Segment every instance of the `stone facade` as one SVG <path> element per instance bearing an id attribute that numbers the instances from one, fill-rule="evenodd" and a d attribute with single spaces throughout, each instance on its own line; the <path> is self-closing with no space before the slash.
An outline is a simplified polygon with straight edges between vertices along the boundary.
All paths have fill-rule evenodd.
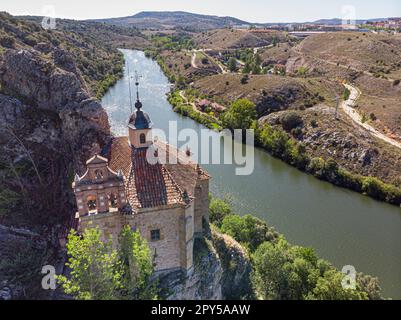
<path id="1" fill-rule="evenodd" d="M 100 227 L 104 242 L 111 237 L 114 246 L 118 246 L 118 237 L 123 227 L 128 225 L 134 230 L 139 231 L 153 252 L 156 272 L 169 272 L 180 270 L 191 273 L 194 264 L 193 257 L 194 238 L 204 235 L 209 218 L 208 210 L 209 202 L 209 176 L 196 164 L 190 161 L 187 156 L 175 150 L 178 160 L 172 164 L 149 163 L 146 158 L 147 152 L 151 146 L 155 150 L 167 150 L 172 151 L 173 147 L 163 143 L 153 141 L 149 116 L 139 109 L 143 106 L 137 101 L 137 111 L 131 116 L 128 127 L 128 137 L 113 138 L 111 142 L 100 155 L 96 155 L 87 162 L 87 170 L 82 177 L 76 175 L 73 187 L 77 202 L 79 224 L 78 231 L 82 232 L 87 228 Z"/>

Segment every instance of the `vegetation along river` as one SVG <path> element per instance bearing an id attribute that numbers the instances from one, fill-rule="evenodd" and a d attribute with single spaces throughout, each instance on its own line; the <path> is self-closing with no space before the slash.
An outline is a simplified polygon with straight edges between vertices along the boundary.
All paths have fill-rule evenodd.
<path id="1" fill-rule="evenodd" d="M 255 166 L 253 174 L 249 176 L 235 176 L 235 165 L 202 165 L 212 176 L 211 191 L 214 196 L 231 199 L 235 211 L 241 214 L 252 214 L 266 221 L 284 235 L 291 243 L 314 248 L 321 257 L 331 261 L 340 269 L 345 265 L 353 265 L 359 271 L 379 277 L 384 296 L 401 299 L 401 209 L 369 198 L 357 193 L 337 187 L 308 175 L 274 158 L 262 150 L 255 149 Z M 135 69 L 141 75 L 140 84 L 140 94 L 145 111 L 149 113 L 155 128 L 159 128 L 168 133 L 169 121 L 177 121 L 179 129 L 190 128 L 199 131 L 205 128 L 192 120 L 174 113 L 166 95 L 170 89 L 169 82 L 156 62 L 148 58 L 140 51 L 122 50 L 133 76 Z M 127 135 L 127 123 L 130 113 L 128 75 L 126 70 L 124 77 L 112 88 L 107 93 L 101 101 L 108 113 L 112 130 L 115 135 Z M 220 151 L 225 151 L 223 142 Z M 131 87 L 134 90 L 134 79 Z M 213 131 L 214 136 L 220 134 Z M 242 148 L 251 148 L 249 145 Z"/>

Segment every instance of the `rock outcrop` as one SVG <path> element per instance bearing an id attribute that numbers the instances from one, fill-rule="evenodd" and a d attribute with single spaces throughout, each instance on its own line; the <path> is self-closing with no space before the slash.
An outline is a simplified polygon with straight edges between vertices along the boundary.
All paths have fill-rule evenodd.
<path id="1" fill-rule="evenodd" d="M 5 178 L 0 181 L 0 191 L 11 195 L 2 208 L 8 206 L 0 216 L 0 224 L 8 226 L 25 227 L 38 233 L 45 244 L 41 251 L 50 253 L 42 263 L 53 264 L 57 253 L 57 237 L 54 233 L 64 233 L 71 225 L 74 204 L 70 190 L 70 180 L 74 173 L 83 169 L 84 161 L 92 154 L 100 151 L 109 139 L 110 133 L 107 114 L 100 104 L 90 96 L 79 72 L 69 54 L 61 49 L 48 47 L 50 55 L 33 49 L 25 50 L 7 50 L 0 58 L 0 162 L 1 175 Z M 0 283 L 8 283 L 4 290 L 0 288 L 2 296 L 12 295 L 12 298 L 28 298 L 33 293 L 31 284 L 21 281 L 9 274 L 10 269 L 0 273 Z M 0 246 L 0 254 L 3 263 L 15 263 L 13 253 Z M 8 246 L 21 242 L 10 239 Z M 32 267 L 34 273 L 39 271 Z M 10 291 L 6 288 L 17 288 Z M 40 282 L 33 287 L 40 286 Z"/>
<path id="2" fill-rule="evenodd" d="M 250 279 L 252 268 L 250 260 L 247 254 L 240 244 L 230 237 L 219 233 L 213 230 L 211 239 L 196 239 L 194 249 L 194 259 L 195 263 L 193 271 L 190 275 L 186 275 L 181 272 L 170 273 L 159 277 L 159 283 L 162 289 L 162 296 L 169 300 L 205 300 L 228 299 L 253 299 L 253 292 Z"/>
<path id="3" fill-rule="evenodd" d="M 159 280 L 160 287 L 162 288 L 162 296 L 168 300 L 216 300 L 223 299 L 221 282 L 223 271 L 219 257 L 211 241 L 204 238 L 202 239 L 196 239 L 194 246 L 194 270 L 188 275 L 186 275 L 181 272 L 170 273 L 160 277 Z"/>

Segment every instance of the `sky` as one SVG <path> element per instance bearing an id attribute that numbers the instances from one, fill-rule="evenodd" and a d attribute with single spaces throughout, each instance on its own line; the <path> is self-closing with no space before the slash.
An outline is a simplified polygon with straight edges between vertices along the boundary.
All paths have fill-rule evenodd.
<path id="1" fill-rule="evenodd" d="M 103 18 L 129 16 L 142 11 L 186 11 L 196 13 L 223 16 L 232 16 L 250 22 L 301 22 L 312 21 L 323 18 L 346 17 L 350 14 L 358 19 L 379 18 L 401 16 L 401 0 L 395 0 L 277 0 L 174 0 L 115 0 L 109 1 L 99 0 L 0 0 L 0 11 L 6 11 L 14 15 L 38 15 L 55 16 L 60 18 L 83 19 Z"/>

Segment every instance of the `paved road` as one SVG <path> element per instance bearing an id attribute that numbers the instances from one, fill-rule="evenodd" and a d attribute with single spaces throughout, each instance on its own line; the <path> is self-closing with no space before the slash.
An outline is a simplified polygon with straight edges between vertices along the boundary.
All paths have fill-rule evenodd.
<path id="1" fill-rule="evenodd" d="M 366 122 L 362 122 L 362 118 L 360 114 L 355 110 L 355 106 L 357 101 L 362 94 L 360 90 L 356 87 L 348 84 L 343 84 L 350 92 L 350 96 L 348 100 L 342 102 L 341 105 L 342 110 L 356 123 L 360 126 L 367 130 L 371 135 L 379 139 L 396 147 L 401 149 L 401 143 L 385 135 L 377 130 Z"/>

